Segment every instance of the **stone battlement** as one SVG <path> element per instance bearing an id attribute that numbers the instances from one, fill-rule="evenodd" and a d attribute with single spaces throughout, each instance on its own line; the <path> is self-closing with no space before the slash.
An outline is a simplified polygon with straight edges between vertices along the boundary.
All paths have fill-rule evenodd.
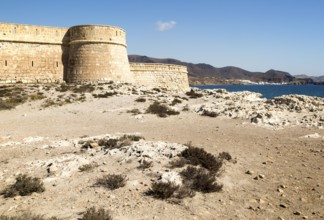
<path id="1" fill-rule="evenodd" d="M 31 43 L 50 44 L 58 44 L 60 45 L 65 43 L 66 45 L 69 41 L 69 34 L 67 28 L 62 28 L 42 26 L 28 25 L 18 24 L 4 23 L 0 23 L 0 41 L 9 42 Z"/>
<path id="2" fill-rule="evenodd" d="M 150 87 L 164 87 L 170 90 L 181 91 L 185 91 L 189 89 L 187 70 L 184 66 L 164 64 L 147 64 L 135 63 L 129 64 L 127 54 L 126 31 L 118 27 L 101 25 L 84 25 L 74 26 L 70 28 L 63 28 L 7 23 L 0 23 L 0 83 L 44 83 L 65 81 L 69 83 L 74 83 L 113 80 L 141 84 Z"/>

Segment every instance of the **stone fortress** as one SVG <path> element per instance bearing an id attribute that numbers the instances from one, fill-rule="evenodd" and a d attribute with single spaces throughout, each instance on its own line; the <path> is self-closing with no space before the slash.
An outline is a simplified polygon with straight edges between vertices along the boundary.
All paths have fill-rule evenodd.
<path id="1" fill-rule="evenodd" d="M 162 87 L 172 91 L 187 91 L 189 88 L 187 68 L 184 66 L 165 64 L 129 63 L 127 54 L 126 33 L 123 29 L 114 26 L 92 25 L 82 25 L 69 28 L 63 28 L 29 25 L 6 23 L 0 23 L 0 83 L 42 83 L 61 82 L 74 83 L 91 82 L 120 81 L 142 85 L 149 87 Z"/>

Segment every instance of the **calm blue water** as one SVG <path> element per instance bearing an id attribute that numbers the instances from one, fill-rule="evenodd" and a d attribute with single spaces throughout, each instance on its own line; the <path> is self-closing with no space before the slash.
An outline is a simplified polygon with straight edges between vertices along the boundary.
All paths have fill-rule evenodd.
<path id="1" fill-rule="evenodd" d="M 261 93 L 265 98 L 269 99 L 278 96 L 290 94 L 298 94 L 312 96 L 316 96 L 324 98 L 324 85 L 203 85 L 199 86 L 194 86 L 201 89 L 217 89 L 221 88 L 226 89 L 226 90 L 231 92 L 242 91 L 248 91 Z"/>

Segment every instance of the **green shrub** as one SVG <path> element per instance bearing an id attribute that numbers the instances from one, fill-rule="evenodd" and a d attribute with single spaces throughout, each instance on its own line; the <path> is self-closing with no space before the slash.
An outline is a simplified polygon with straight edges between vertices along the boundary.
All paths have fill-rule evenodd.
<path id="1" fill-rule="evenodd" d="M 114 190 L 119 188 L 125 186 L 126 182 L 126 177 L 122 175 L 110 174 L 108 174 L 103 177 L 98 179 L 96 183 L 97 186 L 102 186 L 111 190 Z"/>
<path id="2" fill-rule="evenodd" d="M 87 210 L 83 215 L 81 219 L 84 220 L 111 220 L 113 219 L 109 211 L 104 210 L 106 209 L 101 208 L 97 210 L 96 209 L 95 207 L 92 207 L 88 209 Z"/>
<path id="3" fill-rule="evenodd" d="M 37 192 L 39 193 L 45 191 L 45 189 L 42 181 L 38 178 L 33 177 L 35 178 L 30 177 L 25 174 L 24 175 L 20 174 L 20 175 L 16 177 L 16 182 L 12 185 L 5 189 L 1 194 L 3 194 L 5 198 L 6 197 L 14 197 L 18 195 L 22 196 L 26 196 L 32 194 L 33 192 Z"/>
<path id="4" fill-rule="evenodd" d="M 146 111 L 146 113 L 156 114 L 160 117 L 167 117 L 169 115 L 177 115 L 180 113 L 177 111 L 173 110 L 167 106 L 164 105 L 157 102 L 154 102 L 154 103 L 150 105 Z"/>

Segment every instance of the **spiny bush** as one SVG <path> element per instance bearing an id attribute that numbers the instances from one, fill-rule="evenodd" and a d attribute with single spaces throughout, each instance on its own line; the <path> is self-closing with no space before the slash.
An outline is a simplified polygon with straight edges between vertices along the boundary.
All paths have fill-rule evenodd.
<path id="1" fill-rule="evenodd" d="M 97 186 L 102 186 L 111 190 L 114 190 L 119 188 L 125 186 L 126 182 L 126 176 L 113 174 L 108 174 L 103 177 L 98 179 L 96 183 Z"/>
<path id="2" fill-rule="evenodd" d="M 195 92 L 195 91 L 191 89 L 189 92 L 186 92 L 186 95 L 190 97 L 188 98 L 190 98 L 194 99 L 199 98 L 203 96 L 203 94 Z"/>
<path id="3" fill-rule="evenodd" d="M 188 163 L 194 165 L 199 165 L 205 168 L 214 173 L 218 173 L 220 169 L 222 166 L 222 159 L 219 158 L 205 151 L 204 149 L 191 146 L 189 143 L 189 147 L 182 152 L 181 156 L 187 159 Z"/>
<path id="4" fill-rule="evenodd" d="M 179 112 L 172 109 L 167 106 L 164 105 L 157 102 L 154 102 L 154 103 L 150 105 L 146 111 L 146 113 L 156 114 L 160 117 L 167 117 L 169 115 L 178 115 L 179 113 Z"/>
<path id="5" fill-rule="evenodd" d="M 81 219 L 84 220 L 111 220 L 113 219 L 109 211 L 105 210 L 106 209 L 101 208 L 97 210 L 96 209 L 95 207 L 92 207 L 88 209 L 87 210 L 83 215 Z"/>
<path id="6" fill-rule="evenodd" d="M 1 194 L 3 194 L 5 198 L 6 197 L 14 197 L 18 195 L 22 196 L 26 196 L 32 194 L 33 192 L 37 192 L 39 193 L 45 191 L 45 189 L 42 181 L 38 178 L 34 177 L 30 177 L 25 174 L 21 174 L 16 177 L 16 182 L 12 185 L 5 189 Z"/>
<path id="7" fill-rule="evenodd" d="M 220 191 L 222 189 L 222 185 L 217 184 L 215 175 L 211 174 L 209 171 L 204 168 L 197 168 L 192 166 L 188 166 L 185 170 L 181 171 L 180 174 L 183 178 L 185 183 L 191 187 L 191 189 L 205 193 L 216 192 Z"/>
<path id="8" fill-rule="evenodd" d="M 134 100 L 137 102 L 146 102 L 146 98 L 142 97 L 140 97 Z"/>
<path id="9" fill-rule="evenodd" d="M 78 168 L 81 172 L 89 171 L 97 167 L 98 167 L 98 163 L 94 162 L 87 164 L 85 164 L 83 165 Z"/>

